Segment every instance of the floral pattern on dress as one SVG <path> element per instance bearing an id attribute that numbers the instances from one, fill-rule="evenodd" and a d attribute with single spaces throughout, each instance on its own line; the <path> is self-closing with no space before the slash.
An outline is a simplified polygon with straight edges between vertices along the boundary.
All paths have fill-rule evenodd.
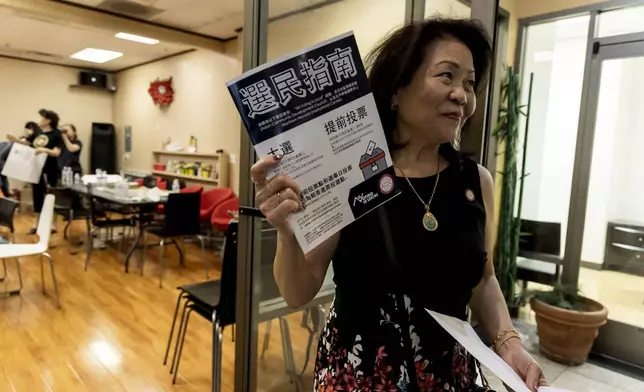
<path id="1" fill-rule="evenodd" d="M 425 357 L 421 337 L 417 332 L 416 326 L 411 323 L 411 314 L 414 310 L 408 297 L 403 297 L 408 318 L 408 336 L 402 333 L 403 327 L 392 314 L 397 311 L 395 295 L 390 294 L 393 303 L 390 310 L 380 309 L 380 322 L 378 327 L 397 331 L 401 341 L 386 342 L 375 347 L 365 346 L 364 338 L 359 334 L 354 335 L 351 347 L 343 347 L 340 341 L 340 332 L 334 322 L 337 317 L 333 303 L 330 308 L 326 327 L 319 341 L 315 370 L 314 392 L 327 392 L 344 391 L 408 392 L 413 390 L 423 392 L 458 392 L 474 390 L 476 375 L 473 359 L 461 345 L 455 342 L 452 351 L 444 351 L 433 360 L 440 363 L 434 363 Z M 412 389 L 406 361 L 392 362 L 390 355 L 392 344 L 404 347 L 405 339 L 409 339 L 415 367 L 415 379 L 418 387 Z M 373 369 L 366 369 L 365 363 L 374 363 Z"/>

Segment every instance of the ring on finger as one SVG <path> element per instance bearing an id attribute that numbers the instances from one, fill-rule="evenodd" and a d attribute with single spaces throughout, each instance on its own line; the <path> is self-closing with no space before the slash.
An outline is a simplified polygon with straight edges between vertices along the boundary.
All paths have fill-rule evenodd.
<path id="1" fill-rule="evenodd" d="M 278 205 L 282 203 L 283 202 L 283 198 L 281 196 L 280 192 L 277 192 L 276 196 L 277 196 L 278 201 Z"/>

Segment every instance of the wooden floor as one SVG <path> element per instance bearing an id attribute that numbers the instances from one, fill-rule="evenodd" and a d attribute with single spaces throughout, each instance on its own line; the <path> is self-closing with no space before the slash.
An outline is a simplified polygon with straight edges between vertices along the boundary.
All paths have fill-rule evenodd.
<path id="1" fill-rule="evenodd" d="M 197 316 L 191 318 L 177 384 L 172 386 L 167 366 L 161 365 L 177 296 L 176 286 L 206 279 L 201 254 L 196 246 L 186 244 L 187 255 L 184 268 L 179 266 L 177 251 L 167 246 L 165 254 L 166 270 L 163 290 L 158 288 L 157 250 L 153 248 L 148 252 L 144 276 L 140 276 L 136 267 L 126 275 L 123 270 L 123 255 L 114 249 L 95 251 L 88 272 L 83 271 L 85 256 L 83 251 L 71 257 L 62 236 L 58 233 L 51 241 L 63 309 L 55 307 L 50 271 L 45 269 L 47 295 L 42 295 L 38 257 L 20 258 L 25 287 L 20 296 L 0 296 L 0 392 L 75 391 L 126 391 L 137 392 L 160 391 L 210 391 L 211 336 L 209 323 Z M 274 320 L 269 350 L 263 359 L 259 359 L 258 389 L 262 391 L 295 391 L 284 371 L 278 322 Z M 234 347 L 229 328 L 224 335 L 222 391 L 233 391 Z M 289 316 L 296 366 L 302 367 L 307 334 L 300 326 L 300 313 Z M 25 234 L 35 221 L 34 216 L 18 214 L 16 242 L 34 242 L 37 238 Z M 0 291 L 17 285 L 14 260 L 8 260 L 9 276 L 0 286 Z M 301 391 L 310 391 L 312 369 L 310 364 L 309 368 L 298 384 Z M 219 277 L 222 262 L 210 253 L 209 258 L 214 265 L 210 278 Z M 74 231 L 82 235 L 81 222 Z M 261 346 L 263 326 L 260 326 L 259 342 Z"/>

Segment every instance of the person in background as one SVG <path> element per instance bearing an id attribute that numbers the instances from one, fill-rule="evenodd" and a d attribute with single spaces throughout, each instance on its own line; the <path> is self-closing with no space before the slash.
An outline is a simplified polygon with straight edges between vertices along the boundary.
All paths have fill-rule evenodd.
<path id="1" fill-rule="evenodd" d="M 33 185 L 33 197 L 34 211 L 39 214 L 41 212 L 47 190 L 47 185 L 52 186 L 56 185 L 60 177 L 60 171 L 57 160 L 61 154 L 63 143 L 61 133 L 58 128 L 59 121 L 59 117 L 57 113 L 53 111 L 42 108 L 39 112 L 40 117 L 39 126 L 41 131 L 33 139 L 32 145 L 36 150 L 36 154 L 45 154 L 47 157 L 39 183 Z M 36 228 L 32 228 L 28 234 L 36 234 Z M 55 223 L 52 229 L 52 232 L 56 232 Z"/>
<path id="2" fill-rule="evenodd" d="M 32 146 L 33 141 L 41 131 L 37 123 L 32 121 L 25 123 L 24 131 L 22 135 L 18 137 L 12 134 L 7 134 L 7 139 L 12 143 L 17 142 L 26 145 Z"/>
<path id="3" fill-rule="evenodd" d="M 34 139 L 41 131 L 37 123 L 32 121 L 25 123 L 24 131 L 22 135 L 18 137 L 12 134 L 7 135 L 8 142 L 0 142 L 0 172 L 2 171 L 12 147 L 13 143 L 19 143 L 31 146 Z M 4 176 L 0 176 L 0 189 L 4 196 L 9 196 L 8 179 Z"/>
<path id="4" fill-rule="evenodd" d="M 70 167 L 75 175 L 77 173 L 82 174 L 82 168 L 80 162 L 80 155 L 83 147 L 82 143 L 78 138 L 76 129 L 73 124 L 67 124 L 62 126 L 61 127 L 61 133 L 63 144 L 61 154 L 58 160 L 59 169 L 61 170 L 66 167 Z"/>
<path id="5" fill-rule="evenodd" d="M 293 179 L 283 175 L 267 178 L 268 172 L 279 164 L 281 156 L 268 156 L 252 166 L 251 176 L 256 188 L 256 200 L 267 220 L 277 229 L 278 237 L 274 266 L 275 280 L 286 303 L 295 309 L 303 306 L 316 296 L 332 263 L 336 292 L 324 332 L 320 337 L 315 369 L 315 390 L 351 391 L 360 390 L 397 392 L 412 391 L 474 392 L 488 390 L 475 384 L 480 367 L 476 360 L 424 310 L 429 309 L 466 321 L 470 309 L 497 353 L 524 380 L 530 392 L 547 383 L 539 365 L 523 346 L 518 333 L 514 329 L 494 271 L 494 186 L 490 172 L 457 150 L 455 146 L 463 126 L 475 111 L 477 96 L 488 77 L 492 52 L 489 36 L 479 22 L 463 19 L 428 18 L 399 28 L 386 38 L 368 58 L 369 81 L 387 140 L 402 193 L 373 212 L 352 223 L 305 255 L 289 224 L 289 216 L 306 208 L 300 196 L 300 189 Z"/>

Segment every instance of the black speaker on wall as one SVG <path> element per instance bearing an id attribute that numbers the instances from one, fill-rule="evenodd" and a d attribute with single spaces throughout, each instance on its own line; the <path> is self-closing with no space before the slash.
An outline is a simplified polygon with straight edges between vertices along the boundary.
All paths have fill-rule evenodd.
<path id="1" fill-rule="evenodd" d="M 94 174 L 97 168 L 103 170 L 111 174 L 116 173 L 117 169 L 116 160 L 117 151 L 116 150 L 116 134 L 114 125 L 105 123 L 92 123 L 91 149 L 90 162 L 91 170 L 89 174 Z"/>
<path id="2" fill-rule="evenodd" d="M 79 74 L 79 84 L 85 86 L 89 86 L 103 88 L 103 89 L 107 88 L 107 76 L 105 73 L 90 71 L 81 71 Z"/>

